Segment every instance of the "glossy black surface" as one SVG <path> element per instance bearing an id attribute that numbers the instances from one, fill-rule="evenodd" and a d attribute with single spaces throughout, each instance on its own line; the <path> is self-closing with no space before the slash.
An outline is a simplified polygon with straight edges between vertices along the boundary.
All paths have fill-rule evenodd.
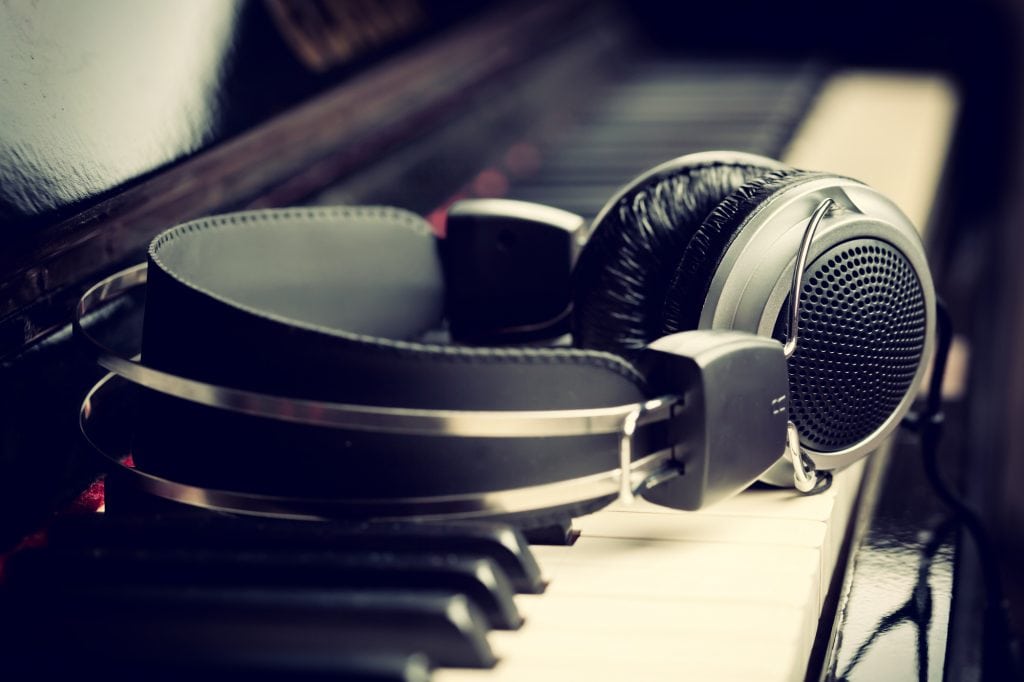
<path id="1" fill-rule="evenodd" d="M 427 544 L 432 551 L 453 555 L 470 555 L 487 557 L 502 569 L 518 592 L 540 594 L 546 587 L 539 568 L 522 535 L 508 526 L 478 522 L 420 524 L 407 522 L 371 523 L 312 523 L 287 519 L 264 519 L 205 513 L 192 509 L 192 514 L 165 515 L 150 513 L 140 515 L 111 513 L 63 517 L 48 529 L 48 539 L 51 545 L 80 550 L 89 548 L 162 550 L 181 549 L 242 551 L 255 550 L 286 552 L 385 551 L 410 553 L 422 550 Z"/>
<path id="2" fill-rule="evenodd" d="M 341 78 L 362 63 L 404 42 L 410 35 L 449 21 L 464 8 L 461 3 L 432 3 L 428 0 L 403 0 L 361 9 L 330 1 L 285 9 L 298 3 L 189 0 L 145 2 L 126 0 L 95 0 L 89 3 L 46 1 L 0 3 L 0 187 L 0 222 L 5 233 L 53 220 L 146 175 L 232 137 Z M 368 21 L 346 34 L 345 14 L 362 13 Z M 353 43 L 347 51 L 324 54 L 330 41 Z"/>
<path id="3" fill-rule="evenodd" d="M 90 3 L 5 3 L 0 6 L 0 43 L 2 51 L 4 97 L 0 98 L 0 178 L 0 215 L 9 229 L 24 218 L 41 216 L 101 194 L 127 181 L 186 156 L 224 134 L 221 98 L 243 12 L 240 1 L 227 0 L 223 2 L 139 3 L 109 1 Z"/>
<path id="4" fill-rule="evenodd" d="M 825 679 L 836 680 L 944 680 L 946 675 L 948 638 L 959 548 L 959 528 L 926 480 L 916 435 L 903 430 L 898 436 L 884 472 L 871 520 L 856 549 L 848 591 L 839 607 L 838 634 Z M 962 409 L 954 405 L 948 410 L 949 418 L 941 453 L 944 471 L 957 472 L 963 461 Z"/>
<path id="5" fill-rule="evenodd" d="M 35 163 L 14 174 L 11 162 L 34 158 L 27 152 L 47 142 L 48 125 L 29 125 L 32 115 L 18 114 L 35 136 L 29 144 L 15 143 L 6 116 L 20 107 L 41 116 L 51 95 L 43 86 L 51 83 L 58 113 L 65 93 L 52 82 L 58 74 L 101 73 L 83 56 L 79 66 L 65 58 L 66 46 L 33 24 L 34 18 L 59 12 L 46 3 L 0 3 L 2 31 L 20 31 L 21 47 L 38 40 L 38 50 L 17 50 L 0 41 L 0 86 L 10 87 L 19 72 L 23 89 L 39 94 L 23 102 L 0 96 L 0 276 L 0 452 L 0 481 L 9 482 L 0 498 L 0 549 L 9 547 L 55 511 L 67 505 L 97 476 L 99 462 L 82 442 L 76 419 L 82 396 L 102 373 L 71 340 L 69 320 L 73 302 L 84 288 L 142 250 L 150 235 L 198 211 L 230 210 L 241 201 L 275 201 L 264 196 L 306 159 L 310 149 L 280 164 L 276 158 L 262 164 L 259 146 L 237 144 L 254 137 L 280 150 L 313 138 L 307 147 L 329 154 L 333 147 L 315 144 L 323 131 L 294 122 L 296 110 L 328 120 L 315 105 L 327 103 L 329 114 L 350 107 L 352 82 L 358 79 L 362 101 L 383 91 L 405 105 L 397 112 L 389 98 L 387 128 L 378 132 L 380 107 L 349 112 L 369 121 L 359 139 L 329 137 L 328 143 L 363 148 L 395 143 L 395 135 L 423 134 L 423 106 L 440 107 L 426 96 L 440 87 L 447 95 L 443 114 L 451 119 L 474 108 L 453 109 L 451 103 L 478 81 L 456 82 L 447 89 L 420 78 L 434 63 L 454 63 L 461 74 L 468 70 L 449 54 L 477 54 L 476 30 L 496 30 L 490 15 L 469 29 L 457 24 L 464 14 L 478 16 L 461 2 L 432 3 L 425 0 L 423 31 L 387 48 L 409 48 L 395 59 L 386 59 L 382 48 L 322 75 L 311 74 L 287 48 L 263 1 L 244 4 L 233 14 L 235 38 L 225 50 L 224 91 L 207 100 L 206 121 L 225 138 L 220 142 L 201 136 L 210 143 L 205 153 L 157 170 L 101 195 L 67 194 L 67 202 L 88 195 L 77 203 L 37 204 L 42 213 L 31 214 L 30 197 L 41 189 L 14 181 L 42 168 Z M 81 32 L 66 32 L 71 45 L 92 45 L 85 53 L 102 62 L 133 38 L 122 36 L 124 21 L 108 26 L 83 18 Z M 131 353 L 138 352 L 138 307 L 131 308 L 106 338 Z M 528 31 L 535 43 L 546 14 L 533 12 L 524 26 L 505 20 L 511 31 Z M 320 188 L 343 171 L 319 171 L 301 186 Z M 433 178 L 448 178 L 446 193 L 465 177 L 457 168 L 440 172 L 435 168 Z M 454 154 L 481 149 L 479 138 L 463 135 Z M 94 133 L 119 134 L 117 127 L 105 124 L 95 130 L 86 124 L 80 135 L 93 140 Z M 94 9 L 97 16 L 108 16 L 122 6 L 110 0 Z M 124 2 L 125 13 L 172 11 L 170 2 L 146 11 Z M 346 146 L 340 163 L 370 163 Z M 91 164 L 91 156 L 68 150 L 68 159 Z M 319 97 L 317 88 L 328 80 L 339 84 Z M 394 185 L 394 175 L 373 180 L 375 186 Z M 57 129 L 52 132 L 55 149 L 67 141 Z M 241 176 L 257 179 L 236 193 Z M 33 56 L 50 60 L 39 68 L 32 67 Z M 564 92 L 566 73 L 560 71 L 556 80 Z M 384 135 L 369 145 L 365 133 Z M 510 68 L 500 60 L 487 68 Z M 146 60 L 146 52 L 125 59 Z M 435 30 L 427 44 L 418 41 Z M 55 26 L 67 26 L 58 16 Z"/>

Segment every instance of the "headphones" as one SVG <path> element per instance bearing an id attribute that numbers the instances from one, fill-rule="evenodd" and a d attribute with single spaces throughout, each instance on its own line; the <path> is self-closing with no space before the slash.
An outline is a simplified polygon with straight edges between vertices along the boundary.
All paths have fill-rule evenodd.
<path id="1" fill-rule="evenodd" d="M 731 151 L 683 156 L 644 173 L 620 190 L 590 223 L 560 209 L 506 200 L 466 200 L 449 209 L 445 238 L 437 239 L 421 217 L 393 208 L 349 207 L 250 211 L 205 218 L 171 228 L 152 240 L 147 262 L 99 282 L 79 300 L 74 330 L 96 348 L 99 363 L 111 372 L 85 397 L 80 416 L 83 434 L 113 462 L 132 454 L 135 467 L 113 467 L 116 474 L 161 497 L 215 509 L 298 517 L 504 517 L 528 527 L 588 512 L 635 493 L 665 506 L 693 510 L 740 491 L 758 478 L 812 492 L 827 484 L 828 474 L 865 456 L 901 422 L 917 392 L 935 341 L 935 293 L 921 242 L 912 224 L 894 204 L 864 184 L 836 175 L 792 169 L 763 157 Z M 125 358 L 106 348 L 82 322 L 116 298 L 145 283 L 146 303 L 141 360 Z"/>

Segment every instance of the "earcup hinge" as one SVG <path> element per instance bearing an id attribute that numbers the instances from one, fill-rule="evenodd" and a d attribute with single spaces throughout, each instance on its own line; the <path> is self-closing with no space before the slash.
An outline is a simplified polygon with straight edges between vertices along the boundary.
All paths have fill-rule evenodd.
<path id="1" fill-rule="evenodd" d="M 643 497 L 655 503 L 679 509 L 694 510 L 739 492 L 759 477 L 783 454 L 786 444 L 786 426 L 789 419 L 787 366 L 781 342 L 738 331 L 698 330 L 677 333 L 658 340 L 648 346 L 639 361 L 651 386 L 660 393 L 682 395 L 682 399 L 668 424 L 674 460 L 685 473 L 642 491 Z"/>
<path id="2" fill-rule="evenodd" d="M 503 344 L 559 337 L 569 331 L 571 275 L 578 247 L 575 238 L 585 224 L 582 217 L 556 208 L 525 202 L 500 199 L 474 199 L 457 202 L 448 210 L 445 239 L 439 240 L 446 290 L 445 313 L 452 339 L 461 342 L 475 344 Z"/>

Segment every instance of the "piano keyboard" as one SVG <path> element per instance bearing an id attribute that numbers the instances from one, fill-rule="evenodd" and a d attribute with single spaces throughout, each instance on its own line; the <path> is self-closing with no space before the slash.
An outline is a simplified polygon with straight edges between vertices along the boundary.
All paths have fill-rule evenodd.
<path id="1" fill-rule="evenodd" d="M 803 67 L 683 61 L 670 59 L 647 59 L 631 64 L 620 76 L 593 95 L 593 102 L 578 114 L 580 122 L 551 140 L 540 140 L 540 165 L 535 175 L 513 182 L 507 197 L 551 205 L 592 218 L 610 197 L 631 178 L 671 158 L 689 153 L 714 149 L 727 149 L 779 157 L 805 112 L 820 83 L 821 75 L 814 67 Z"/>
<path id="2" fill-rule="evenodd" d="M 23 632 L 0 632 L 7 644 L 28 633 L 33 671 L 43 665 L 75 672 L 102 661 L 107 678 L 173 679 L 215 671 L 255 673 L 255 679 L 435 680 L 442 682 L 516 680 L 803 680 L 824 608 L 864 483 L 884 471 L 884 456 L 838 474 L 830 491 L 806 498 L 787 490 L 757 488 L 697 514 L 665 510 L 641 501 L 627 507 L 617 505 L 574 522 L 580 536 L 574 545 L 522 547 L 521 536 L 498 527 L 386 528 L 306 530 L 297 538 L 260 525 L 254 535 L 239 531 L 175 535 L 174 527 L 130 526 L 123 536 L 103 531 L 54 532 L 48 549 L 15 557 L 9 568 L 5 607 L 21 608 Z M 510 195 L 591 215 L 629 177 L 665 159 L 699 149 L 730 148 L 781 156 L 794 165 L 843 173 L 865 180 L 892 197 L 918 225 L 925 226 L 941 172 L 956 108 L 956 96 L 944 80 L 920 75 L 846 73 L 821 80 L 815 71 L 704 67 L 688 71 L 662 62 L 641 69 L 608 90 L 569 138 L 543 148 L 544 161 L 537 173 L 512 186 Z M 7 663 L 20 652 L 7 647 Z"/>
<path id="3" fill-rule="evenodd" d="M 500 661 L 495 670 L 486 672 L 446 669 L 434 674 L 437 681 L 493 680 L 618 679 L 784 680 L 803 679 L 821 610 L 862 476 L 861 464 L 837 476 L 832 489 L 817 497 L 803 498 L 788 490 L 756 489 L 700 513 L 678 512 L 639 502 L 627 508 L 618 505 L 575 521 L 581 535 L 574 546 L 532 548 L 550 583 L 544 595 L 516 597 L 526 625 L 517 632 L 493 632 L 489 638 Z"/>

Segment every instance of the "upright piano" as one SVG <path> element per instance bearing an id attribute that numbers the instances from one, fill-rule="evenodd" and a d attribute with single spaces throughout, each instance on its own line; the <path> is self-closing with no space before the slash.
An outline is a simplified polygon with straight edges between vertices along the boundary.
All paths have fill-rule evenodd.
<path id="1" fill-rule="evenodd" d="M 78 404 L 101 373 L 76 347 L 69 325 L 74 301 L 92 282 L 140 259 L 152 235 L 171 225 L 214 212 L 286 205 L 376 204 L 400 206 L 425 215 L 440 233 L 448 205 L 463 197 L 503 197 L 549 204 L 591 218 L 623 182 L 669 158 L 704 149 L 733 149 L 777 157 L 794 166 L 849 174 L 887 193 L 925 233 L 941 219 L 940 195 L 957 124 L 959 95 L 950 78 L 935 72 L 837 67 L 809 56 L 698 51 L 665 45 L 663 31 L 645 31 L 654 13 L 611 3 L 446 3 L 417 0 L 370 2 L 266 0 L 260 3 L 69 4 L 5 5 L 0 11 L 5 70 L 0 139 L 0 203 L 5 245 L 0 257 L 0 348 L 3 546 L 7 552 L 35 544 L 69 515 L 119 512 L 113 492 L 104 508 L 96 482 L 103 468 L 78 434 Z M 410 657 L 393 679 L 475 680 L 618 679 L 780 680 L 889 678 L 863 646 L 873 636 L 855 601 L 871 588 L 854 580 L 860 547 L 896 454 L 906 457 L 905 446 L 888 447 L 836 476 L 832 489 L 816 496 L 759 486 L 696 514 L 643 504 L 616 505 L 529 540 L 546 587 L 513 597 L 523 624 L 483 632 L 480 668 Z M 137 346 L 141 303 L 117 311 L 117 345 Z M 935 626 L 926 635 L 940 664 L 946 630 Z M 903 662 L 909 679 L 927 665 L 909 653 Z M 948 617 L 949 585 L 933 604 Z M 6 651 L 7 667 L 15 670 L 17 652 Z M 912 557 L 902 574 L 917 577 Z"/>

